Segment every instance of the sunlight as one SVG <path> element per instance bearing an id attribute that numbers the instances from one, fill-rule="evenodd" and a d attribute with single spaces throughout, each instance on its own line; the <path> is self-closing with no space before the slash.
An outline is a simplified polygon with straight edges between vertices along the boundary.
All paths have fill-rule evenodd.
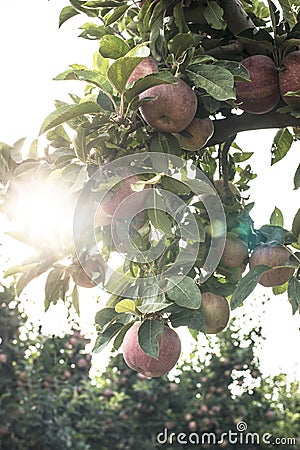
<path id="1" fill-rule="evenodd" d="M 14 196 L 12 201 L 9 205 L 10 225 L 10 229 L 6 232 L 11 236 L 16 238 L 23 243 L 32 247 L 40 251 L 43 248 L 50 250 L 57 250 L 64 249 L 72 244 L 72 225 L 73 219 L 75 198 L 69 191 L 67 186 L 60 180 L 53 179 L 49 177 L 44 179 L 37 179 L 21 180 L 13 185 Z"/>

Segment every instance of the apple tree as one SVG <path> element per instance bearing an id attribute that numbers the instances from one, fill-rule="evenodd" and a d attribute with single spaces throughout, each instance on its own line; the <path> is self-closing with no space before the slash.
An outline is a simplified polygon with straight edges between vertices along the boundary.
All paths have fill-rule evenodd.
<path id="1" fill-rule="evenodd" d="M 295 207 L 292 229 L 285 229 L 283 213 L 276 207 L 268 223 L 257 229 L 250 213 L 254 203 L 249 201 L 247 192 L 254 175 L 250 163 L 252 153 L 244 151 L 235 141 L 238 132 L 270 128 L 277 129 L 270 153 L 270 164 L 279 162 L 299 138 L 300 96 L 300 3 L 251 1 L 227 0 L 149 0 L 142 1 L 107 0 L 72 0 L 61 10 L 59 26 L 77 15 L 87 16 L 79 37 L 99 42 L 99 47 L 89 67 L 76 63 L 57 76 L 56 80 L 76 80 L 86 83 L 83 97 L 71 93 L 69 102 L 56 101 L 55 108 L 42 123 L 40 133 L 49 142 L 43 154 L 37 153 L 37 141 L 33 143 L 26 158 L 20 153 L 21 141 L 12 146 L 1 144 L 1 182 L 6 195 L 1 208 L 10 217 L 14 216 L 14 202 L 27 188 L 52 190 L 59 182 L 63 187 L 60 196 L 67 197 L 74 205 L 72 237 L 67 239 L 62 230 L 54 236 L 45 235 L 38 242 L 27 228 L 21 237 L 35 247 L 35 257 L 7 271 L 6 276 L 16 276 L 16 294 L 20 294 L 30 281 L 43 274 L 47 275 L 45 286 L 45 309 L 61 300 L 71 299 L 79 314 L 79 286 L 87 289 L 99 286 L 110 294 L 108 301 L 96 314 L 95 321 L 98 333 L 94 351 L 100 351 L 109 343 L 119 350 L 125 336 L 124 349 L 130 366 L 151 376 L 167 372 L 176 362 L 180 349 L 175 328 L 185 325 L 195 338 L 200 333 L 218 333 L 227 326 L 230 311 L 241 306 L 258 283 L 273 290 L 274 295 L 285 292 L 293 313 L 298 312 L 300 301 L 300 210 Z M 300 165 L 291 172 L 295 190 L 300 187 Z M 118 268 L 111 262 L 117 259 L 120 263 Z M 157 370 L 150 372 L 153 363 Z"/>

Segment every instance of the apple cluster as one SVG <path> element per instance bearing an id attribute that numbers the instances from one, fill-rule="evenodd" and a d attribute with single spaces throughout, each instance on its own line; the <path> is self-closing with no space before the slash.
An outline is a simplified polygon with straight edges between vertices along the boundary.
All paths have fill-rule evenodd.
<path id="1" fill-rule="evenodd" d="M 300 90 L 300 77 L 299 73 L 300 61 L 300 51 L 298 50 L 290 53 L 283 58 L 282 65 L 278 68 L 270 57 L 263 55 L 254 55 L 247 58 L 242 61 L 242 65 L 249 71 L 250 82 L 245 82 L 239 81 L 235 83 L 237 105 L 243 110 L 249 113 L 256 114 L 264 114 L 274 109 L 278 104 L 281 98 L 287 105 L 298 107 L 300 104 L 300 96 L 289 94 Z"/>
<path id="2" fill-rule="evenodd" d="M 159 349 L 158 357 L 154 358 L 144 352 L 140 346 L 138 333 L 141 323 L 136 321 L 127 332 L 123 342 L 123 356 L 126 363 L 129 367 L 147 377 L 159 377 L 169 372 L 174 367 L 178 360 L 181 352 L 181 341 L 177 333 L 167 325 L 165 324 L 162 333 L 157 336 L 157 340 Z M 212 293 L 207 292 L 202 295 L 201 307 L 205 321 L 207 334 L 216 334 L 225 329 L 228 323 L 230 314 L 229 304 L 226 298 Z"/>
<path id="3" fill-rule="evenodd" d="M 139 97 L 140 100 L 147 99 L 140 107 L 140 113 L 147 124 L 158 131 L 171 133 L 176 136 L 182 149 L 196 151 L 202 148 L 212 136 L 214 132 L 214 126 L 213 122 L 209 117 L 201 118 L 196 117 L 197 105 L 197 97 L 195 92 L 182 78 L 177 78 L 176 83 L 170 84 L 161 84 L 150 88 L 141 93 Z M 127 81 L 127 86 L 148 75 L 158 72 L 158 65 L 155 59 L 151 55 L 142 61 L 134 70 Z"/>

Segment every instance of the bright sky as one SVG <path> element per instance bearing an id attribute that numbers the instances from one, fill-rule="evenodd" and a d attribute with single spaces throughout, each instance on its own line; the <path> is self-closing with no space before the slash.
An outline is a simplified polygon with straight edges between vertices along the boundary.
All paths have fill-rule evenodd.
<path id="1" fill-rule="evenodd" d="M 98 45 L 96 41 L 88 41 L 77 37 L 79 33 L 78 27 L 91 19 L 81 16 L 72 18 L 58 30 L 58 18 L 60 10 L 70 3 L 60 0 L 16 0 L 12 2 L 2 2 L 0 20 L 0 39 L 1 81 L 0 86 L 1 114 L 0 141 L 12 144 L 21 137 L 28 137 L 29 142 L 36 138 L 43 119 L 54 109 L 54 99 L 67 100 L 67 92 L 82 94 L 85 84 L 78 82 L 53 81 L 52 78 L 68 68 L 69 64 L 78 63 L 92 67 L 92 56 Z M 281 209 L 287 219 L 286 228 L 291 228 L 292 218 L 299 206 L 299 191 L 293 191 L 293 177 L 299 162 L 300 142 L 294 145 L 285 159 L 274 166 L 270 166 L 270 149 L 275 130 L 242 133 L 238 138 L 238 144 L 247 151 L 255 151 L 250 161 L 258 177 L 251 184 L 251 200 L 255 200 L 256 204 L 252 214 L 257 228 L 267 222 L 275 206 Z M 262 352 L 262 362 L 267 372 L 288 371 L 300 379 L 300 363 L 295 364 L 299 353 L 294 350 L 300 347 L 299 314 L 291 318 L 291 309 L 285 296 L 273 298 L 267 305 L 263 321 L 264 330 L 268 333 Z M 90 290 L 82 290 L 81 308 L 83 313 L 82 323 L 87 327 L 93 322 L 95 307 L 90 298 Z M 269 290 L 257 288 L 251 302 L 257 301 L 260 309 L 260 296 L 272 294 Z M 40 306 L 35 312 L 42 322 L 48 325 L 47 331 L 53 331 Z M 32 292 L 38 292 L 42 281 L 36 280 L 29 289 L 28 296 Z M 55 317 L 61 317 L 61 327 L 64 327 L 64 313 L 61 309 Z"/>

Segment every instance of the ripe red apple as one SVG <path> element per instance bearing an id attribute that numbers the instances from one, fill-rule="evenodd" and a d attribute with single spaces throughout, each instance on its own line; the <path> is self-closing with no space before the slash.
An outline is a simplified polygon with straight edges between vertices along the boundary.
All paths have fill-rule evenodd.
<path id="1" fill-rule="evenodd" d="M 224 181 L 221 179 L 217 180 L 215 180 L 214 183 L 215 188 L 221 199 L 223 199 L 226 197 L 224 185 Z M 240 192 L 236 186 L 231 182 L 228 182 L 228 187 L 233 196 L 240 196 Z"/>
<path id="2" fill-rule="evenodd" d="M 123 343 L 123 356 L 125 361 L 129 367 L 138 372 L 139 372 L 148 377 L 159 377 L 168 372 L 174 367 L 181 353 L 181 342 L 179 337 L 176 332 L 167 326 L 164 326 L 164 330 L 162 334 L 158 335 L 157 339 L 159 347 L 159 351 L 158 360 L 146 354 L 141 348 L 138 341 L 138 331 L 141 324 L 137 322 L 129 329 L 125 336 Z"/>
<path id="3" fill-rule="evenodd" d="M 3 353 L 1 353 L 0 356 L 0 363 L 6 363 L 7 361 L 7 355 Z"/>
<path id="4" fill-rule="evenodd" d="M 153 99 L 146 102 L 140 107 L 140 111 L 145 121 L 154 128 L 159 131 L 173 133 L 178 133 L 184 130 L 191 122 L 195 115 L 197 107 L 197 97 L 195 93 L 188 84 L 183 81 L 182 79 L 178 78 L 177 82 L 173 84 L 162 84 L 151 88 L 145 91 L 140 94 L 140 100 L 149 97 L 153 97 Z"/>
<path id="5" fill-rule="evenodd" d="M 76 366 L 81 369 L 87 369 L 89 367 L 89 363 L 87 362 L 85 358 L 79 358 L 76 363 Z"/>
<path id="6" fill-rule="evenodd" d="M 72 336 L 69 338 L 69 343 L 74 347 L 76 347 L 78 345 L 79 341 L 76 337 Z"/>
<path id="7" fill-rule="evenodd" d="M 189 431 L 194 432 L 198 429 L 198 427 L 197 422 L 193 420 L 194 421 L 190 421 L 188 424 Z"/>
<path id="8" fill-rule="evenodd" d="M 200 149 L 205 146 L 208 141 L 212 136 L 214 132 L 214 123 L 209 117 L 205 118 L 199 118 L 195 117 L 185 130 L 182 131 L 187 132 L 190 136 L 176 133 L 175 135 L 181 147 L 186 150 L 192 151 L 196 151 Z"/>
<path id="9" fill-rule="evenodd" d="M 88 258 L 84 261 L 72 275 L 73 281 L 78 285 L 82 287 L 88 288 L 92 288 L 94 287 L 103 280 L 103 273 L 105 269 L 106 265 L 104 259 L 99 257 L 95 258 L 96 259 Z M 70 343 L 72 338 L 70 338 Z"/>
<path id="10" fill-rule="evenodd" d="M 65 370 L 62 376 L 62 380 L 66 381 L 67 380 L 72 376 L 72 374 L 69 370 Z"/>
<path id="11" fill-rule="evenodd" d="M 264 415 L 265 415 L 266 418 L 271 420 L 272 419 L 275 417 L 275 412 L 272 410 L 267 410 Z"/>
<path id="12" fill-rule="evenodd" d="M 133 71 L 128 79 L 127 84 L 128 85 L 129 85 L 146 76 L 147 75 L 158 72 L 158 65 L 156 61 L 152 56 L 148 56 L 137 65 Z"/>
<path id="13" fill-rule="evenodd" d="M 225 245 L 221 260 L 221 262 L 229 268 L 236 268 L 241 267 L 245 270 L 248 258 L 248 249 L 246 244 L 242 240 L 237 237 L 226 237 Z"/>
<path id="14" fill-rule="evenodd" d="M 300 51 L 298 50 L 290 53 L 283 59 L 283 69 L 279 71 L 279 83 L 281 96 L 285 103 L 289 105 L 300 105 L 300 96 L 284 96 L 288 92 L 296 92 L 300 90 Z"/>
<path id="15" fill-rule="evenodd" d="M 243 60 L 242 65 L 248 70 L 250 78 L 250 82 L 243 82 L 239 81 L 235 83 L 236 93 L 236 102 L 239 108 L 243 109 L 244 111 L 255 114 L 263 114 L 268 112 L 275 108 L 280 99 L 280 93 L 277 69 L 272 59 L 264 55 L 253 55 Z"/>
<path id="16" fill-rule="evenodd" d="M 229 319 L 230 315 L 230 311 L 229 304 L 226 298 L 209 292 L 207 292 L 202 294 L 202 299 L 201 308 L 204 315 L 206 326 L 206 334 L 215 334 L 223 330 L 227 326 Z"/>
<path id="17" fill-rule="evenodd" d="M 122 170 L 119 174 L 120 180 L 105 196 L 98 208 L 95 217 L 95 225 L 102 226 L 106 226 L 111 224 L 113 219 L 114 213 L 116 218 L 123 219 L 130 219 L 135 216 L 137 212 L 141 211 L 144 206 L 145 205 L 148 193 L 147 189 L 135 193 L 131 186 L 139 181 L 138 177 L 131 174 L 127 171 Z M 123 201 L 125 202 L 123 207 L 118 208 Z"/>
<path id="18" fill-rule="evenodd" d="M 258 265 L 266 265 L 271 267 L 275 267 L 284 265 L 289 262 L 289 259 L 291 255 L 289 251 L 285 247 L 279 246 L 272 246 L 262 245 L 255 248 L 250 257 L 249 265 L 251 269 Z M 277 267 L 279 268 L 270 269 L 263 273 L 260 278 L 259 283 L 260 284 L 266 287 L 272 287 L 281 285 L 285 283 L 293 276 L 294 270 L 293 268 Z"/>

